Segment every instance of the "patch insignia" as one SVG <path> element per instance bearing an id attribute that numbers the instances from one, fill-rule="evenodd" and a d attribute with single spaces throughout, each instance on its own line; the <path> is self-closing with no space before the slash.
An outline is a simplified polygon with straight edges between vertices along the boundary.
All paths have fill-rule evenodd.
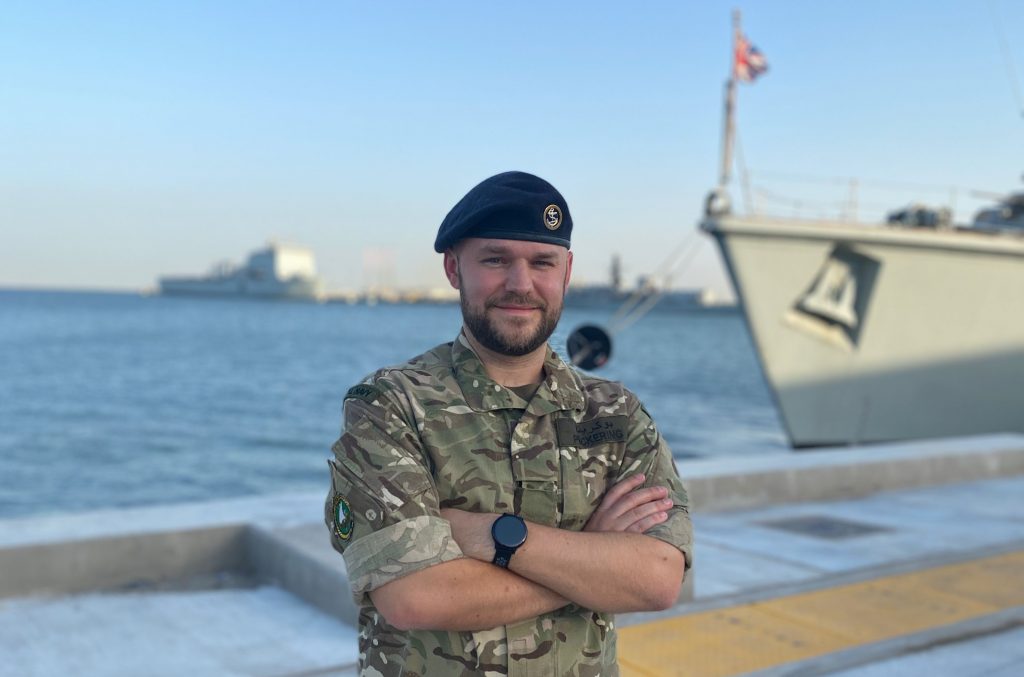
<path id="1" fill-rule="evenodd" d="M 628 420 L 625 415 L 599 417 L 585 422 L 575 423 L 568 419 L 561 419 L 556 421 L 556 430 L 559 446 L 564 447 L 590 448 L 601 444 L 626 441 L 628 428 Z"/>
<path id="2" fill-rule="evenodd" d="M 381 389 L 369 384 L 359 384 L 349 389 L 344 398 L 345 399 L 353 398 L 362 400 L 368 403 L 374 402 L 382 393 Z"/>
<path id="3" fill-rule="evenodd" d="M 558 229 L 562 222 L 562 213 L 560 208 L 555 204 L 549 204 L 544 211 L 544 221 L 545 225 L 548 229 L 553 231 Z"/>
<path id="4" fill-rule="evenodd" d="M 333 501 L 333 526 L 335 534 L 342 540 L 350 540 L 354 527 L 354 519 L 350 505 L 346 499 L 339 494 L 335 494 Z"/>

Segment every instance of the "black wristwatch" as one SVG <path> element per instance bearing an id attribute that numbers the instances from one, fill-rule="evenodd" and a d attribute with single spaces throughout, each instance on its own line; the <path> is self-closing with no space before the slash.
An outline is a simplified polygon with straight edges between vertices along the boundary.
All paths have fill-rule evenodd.
<path id="1" fill-rule="evenodd" d="M 522 518 L 511 514 L 503 514 L 493 522 L 491 531 L 495 546 L 495 555 L 492 562 L 503 568 L 508 568 L 511 557 L 526 541 L 528 532 L 525 522 Z"/>

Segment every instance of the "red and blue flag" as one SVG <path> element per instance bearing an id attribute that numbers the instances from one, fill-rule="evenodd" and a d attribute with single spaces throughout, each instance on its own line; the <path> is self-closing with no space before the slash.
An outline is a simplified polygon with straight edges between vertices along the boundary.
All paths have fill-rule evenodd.
<path id="1" fill-rule="evenodd" d="M 734 75 L 736 79 L 746 82 L 752 82 L 759 76 L 766 72 L 768 68 L 766 59 L 758 49 L 749 43 L 744 35 L 738 34 L 736 40 L 734 54 Z"/>

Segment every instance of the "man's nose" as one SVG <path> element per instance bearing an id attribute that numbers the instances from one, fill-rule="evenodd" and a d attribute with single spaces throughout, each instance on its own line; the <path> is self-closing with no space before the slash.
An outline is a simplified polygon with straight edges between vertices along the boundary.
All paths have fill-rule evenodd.
<path id="1" fill-rule="evenodd" d="M 505 283 L 506 290 L 514 292 L 529 292 L 532 288 L 532 280 L 529 267 L 527 261 L 515 261 L 509 268 Z"/>

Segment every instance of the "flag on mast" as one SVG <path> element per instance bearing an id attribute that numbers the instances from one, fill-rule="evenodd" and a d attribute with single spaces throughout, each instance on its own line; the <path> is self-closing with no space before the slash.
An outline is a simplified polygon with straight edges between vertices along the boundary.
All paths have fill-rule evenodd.
<path id="1" fill-rule="evenodd" d="M 734 57 L 734 78 L 744 82 L 752 82 L 759 76 L 766 72 L 768 68 L 766 59 L 756 47 L 750 44 L 746 37 L 737 31 L 735 40 Z"/>

